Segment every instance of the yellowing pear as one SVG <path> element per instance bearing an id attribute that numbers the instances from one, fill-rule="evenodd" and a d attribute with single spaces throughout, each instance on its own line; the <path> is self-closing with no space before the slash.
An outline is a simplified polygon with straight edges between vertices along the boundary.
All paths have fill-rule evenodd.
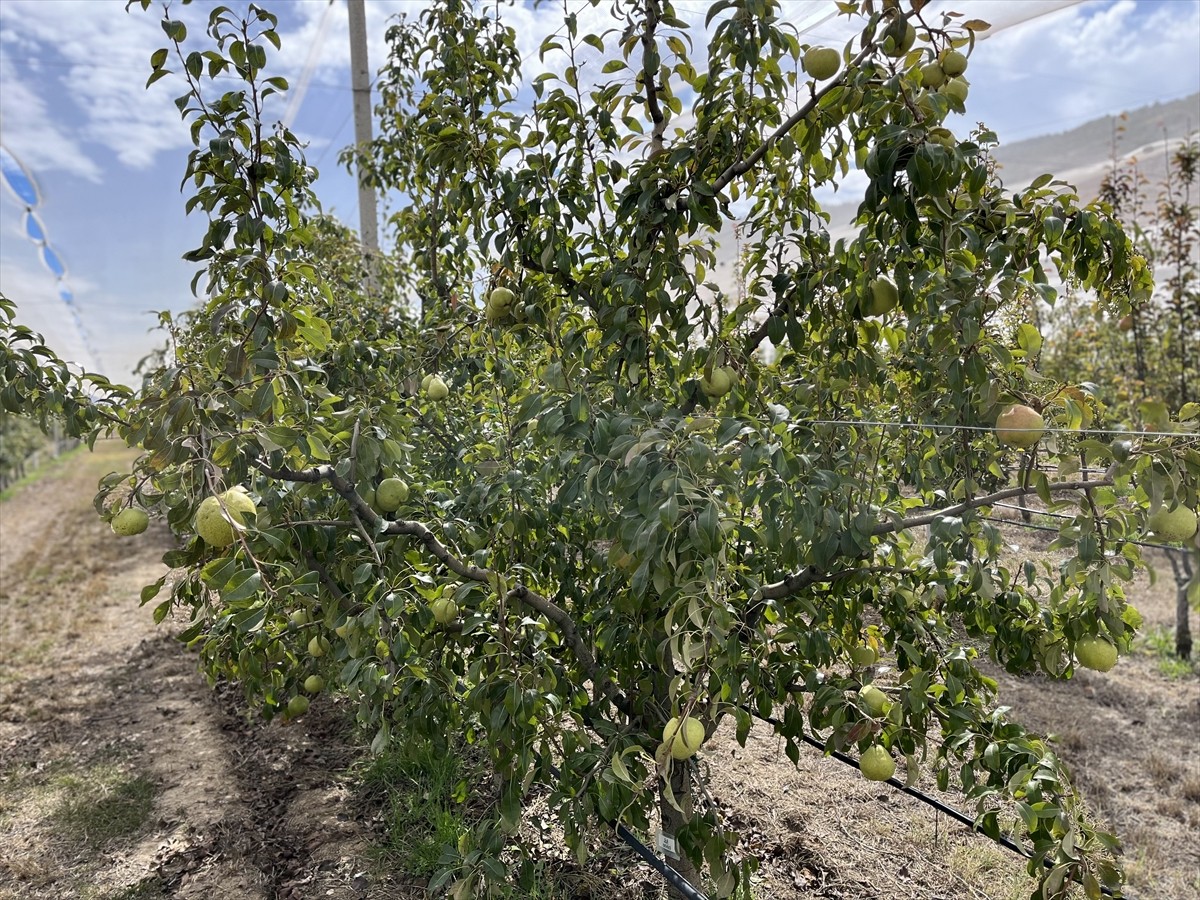
<path id="1" fill-rule="evenodd" d="M 802 65 L 805 72 L 817 81 L 827 80 L 837 73 L 840 67 L 841 57 L 836 49 L 822 47 L 812 47 L 804 54 Z"/>
<path id="2" fill-rule="evenodd" d="M 1172 510 L 1163 507 L 1150 516 L 1147 523 L 1149 529 L 1153 536 L 1161 540 L 1169 542 L 1179 542 L 1187 540 L 1197 533 L 1198 519 L 1196 512 L 1182 505 L 1178 505 Z"/>
<path id="3" fill-rule="evenodd" d="M 903 57 L 912 47 L 916 39 L 916 31 L 912 24 L 902 19 L 896 19 L 888 28 L 883 39 L 882 46 L 885 55 L 894 58 Z"/>
<path id="4" fill-rule="evenodd" d="M 459 610 L 458 605 L 451 599 L 441 598 L 434 601 L 431 605 L 431 610 L 434 618 L 437 623 L 443 625 L 449 624 L 457 618 Z"/>
<path id="5" fill-rule="evenodd" d="M 689 716 L 684 719 L 681 726 L 679 717 L 673 717 L 665 726 L 662 739 L 664 744 L 669 744 L 671 756 L 677 760 L 683 760 L 691 757 L 698 751 L 705 739 L 705 730 L 703 725 L 698 719 Z"/>
<path id="6" fill-rule="evenodd" d="M 425 387 L 425 391 L 430 400 L 437 401 L 445 400 L 449 395 L 449 389 L 443 379 L 434 374 Z"/>
<path id="7" fill-rule="evenodd" d="M 256 518 L 257 507 L 244 488 L 237 487 L 227 491 L 218 496 L 211 496 L 204 499 L 198 508 L 195 519 L 195 530 L 200 537 L 211 546 L 221 548 L 228 546 L 236 540 L 236 531 Z"/>
<path id="8" fill-rule="evenodd" d="M 295 695 L 289 701 L 286 708 L 288 717 L 297 717 L 307 712 L 310 704 L 308 698 L 301 695 Z"/>
<path id="9" fill-rule="evenodd" d="M 1005 408 L 996 420 L 996 432 L 998 440 L 1003 444 L 1025 449 L 1031 447 L 1038 442 L 1045 432 L 1045 423 L 1043 417 L 1031 407 L 1015 403 Z"/>
<path id="10" fill-rule="evenodd" d="M 873 280 L 870 285 L 870 295 L 864 306 L 864 311 L 867 316 L 881 316 L 896 308 L 899 302 L 898 288 L 891 279 L 882 276 Z"/>
<path id="11" fill-rule="evenodd" d="M 149 520 L 148 514 L 140 508 L 126 508 L 117 514 L 111 521 L 111 528 L 114 533 L 121 536 L 131 536 L 143 533 L 147 529 Z"/>
<path id="12" fill-rule="evenodd" d="M 928 88 L 936 90 L 945 84 L 947 79 L 947 74 L 939 62 L 931 62 L 921 67 L 922 84 Z"/>
<path id="13" fill-rule="evenodd" d="M 960 76 L 966 71 L 968 63 L 967 57 L 957 50 L 952 49 L 942 52 L 940 59 L 940 64 L 942 69 L 946 75 L 952 78 Z"/>
<path id="14" fill-rule="evenodd" d="M 860 771 L 869 781 L 886 781 L 894 775 L 896 770 L 895 762 L 885 748 L 880 745 L 873 745 L 864 752 L 860 759 Z"/>
<path id="15" fill-rule="evenodd" d="M 714 367 L 710 376 L 702 376 L 700 384 L 702 392 L 711 399 L 717 399 L 730 392 L 734 383 L 734 378 L 730 370 L 724 367 L 718 368 Z"/>
<path id="16" fill-rule="evenodd" d="M 377 487 L 375 493 L 375 499 L 379 509 L 384 512 L 395 512 L 409 496 L 409 487 L 406 482 L 397 477 L 390 477 L 384 479 Z"/>
<path id="17" fill-rule="evenodd" d="M 1101 672 L 1107 672 L 1113 668 L 1117 661 L 1118 655 L 1116 647 L 1106 639 L 1088 635 L 1080 638 L 1075 647 L 1075 654 L 1081 666 Z"/>
<path id="18" fill-rule="evenodd" d="M 960 104 L 965 104 L 969 91 L 969 86 L 965 80 L 961 78 L 951 78 L 939 89 L 942 94 L 955 98 Z"/>
<path id="19" fill-rule="evenodd" d="M 859 696 L 863 703 L 873 716 L 879 716 L 885 713 L 890 706 L 890 702 L 882 690 L 871 683 L 860 689 Z"/>
<path id="20" fill-rule="evenodd" d="M 863 667 L 873 665 L 878 659 L 878 654 L 870 644 L 861 643 L 854 646 L 849 649 L 849 654 L 853 663 L 857 666 Z"/>

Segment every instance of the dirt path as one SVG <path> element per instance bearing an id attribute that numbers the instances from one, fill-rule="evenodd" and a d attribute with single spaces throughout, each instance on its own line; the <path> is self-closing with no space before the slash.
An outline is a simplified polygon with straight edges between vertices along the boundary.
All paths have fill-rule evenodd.
<path id="1" fill-rule="evenodd" d="M 0 505 L 0 898 L 120 900 L 166 896 L 215 900 L 306 897 L 358 898 L 404 896 L 377 885 L 363 872 L 364 825 L 350 815 L 346 786 L 335 776 L 349 765 L 351 743 L 337 733 L 339 719 L 316 708 L 302 723 L 289 727 L 248 725 L 236 710 L 236 698 L 212 692 L 188 655 L 138 602 L 140 588 L 164 573 L 159 559 L 172 537 L 157 526 L 137 538 L 117 539 L 90 508 L 98 477 L 125 464 L 129 452 L 106 445 L 93 454 L 74 452 L 45 477 Z"/>
<path id="2" fill-rule="evenodd" d="M 138 607 L 139 590 L 163 574 L 160 555 L 173 539 L 160 525 L 133 539 L 115 538 L 90 507 L 97 479 L 127 463 L 129 451 L 111 445 L 74 455 L 0 505 L 0 900 L 143 900 L 167 896 L 187 900 L 385 900 L 427 896 L 388 877 L 367 846 L 379 823 L 345 774 L 359 754 L 339 710 L 322 701 L 293 725 L 247 723 L 231 690 L 213 691 L 196 670 L 195 660 L 172 639 L 173 624 L 153 625 L 150 607 Z M 1017 900 L 1033 889 L 1020 860 L 890 788 L 866 782 L 853 770 L 811 751 L 792 767 L 774 736 L 757 728 L 743 749 L 724 728 L 699 757 L 713 776 L 712 794 L 727 823 L 764 862 L 755 883 L 755 900 L 902 900 Z M 1200 894 L 1200 679 L 1163 675 L 1158 657 L 1145 653 L 1127 658 L 1109 676 L 1087 673 L 1067 684 L 1001 677 L 1003 698 L 1029 726 L 1060 734 L 1060 748 L 1097 817 L 1116 828 L 1125 842 L 1135 900 L 1180 900 Z M 662 898 L 661 882 L 617 843 L 606 839 L 604 852 L 574 883 L 587 885 L 538 897 L 595 897 L 597 884 L 611 900 Z M 1134 596 L 1151 629 L 1170 623 L 1174 604 L 1170 584 L 1142 585 Z M 1029 533 L 1012 534 L 1020 555 L 1046 552 Z M 543 847 L 547 858 L 566 855 L 552 825 Z"/>

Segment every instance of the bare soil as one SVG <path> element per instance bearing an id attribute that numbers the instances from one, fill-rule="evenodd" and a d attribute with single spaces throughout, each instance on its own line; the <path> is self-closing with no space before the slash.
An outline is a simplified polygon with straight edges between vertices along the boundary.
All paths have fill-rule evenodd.
<path id="1" fill-rule="evenodd" d="M 309 714 L 289 725 L 248 720 L 232 688 L 210 686 L 197 672 L 196 662 L 172 636 L 179 623 L 152 624 L 151 607 L 139 607 L 139 589 L 164 573 L 159 558 L 173 539 L 157 524 L 138 538 L 115 538 L 90 506 L 98 477 L 127 463 L 129 451 L 110 445 L 71 456 L 0 505 L 0 900 L 132 900 L 167 897 L 213 900 L 275 900 L 425 897 L 425 889 L 382 865 L 371 844 L 380 832 L 378 812 L 356 789 L 350 767 L 364 755 L 337 704 L 315 701 Z M 866 900 L 1027 897 L 1032 889 L 1022 860 L 887 786 L 866 783 L 854 770 L 813 750 L 792 767 L 774 736 L 756 729 L 744 749 L 723 729 L 700 756 L 713 777 L 713 800 L 763 863 L 754 891 L 757 900 L 835 898 Z M 1060 749 L 1097 819 L 1112 826 L 1125 841 L 1131 894 L 1137 900 L 1187 900 L 1200 891 L 1200 678 L 1163 674 L 1160 656 L 1148 651 L 1123 660 L 1108 676 L 1087 672 L 1067 683 L 1000 676 L 1003 699 L 1027 725 L 1060 735 Z M 599 854 L 584 873 L 562 862 L 558 896 L 662 897 L 659 881 L 614 840 L 601 837 Z M 1139 586 L 1134 598 L 1151 630 L 1173 622 L 1173 587 L 1165 562 L 1163 583 Z M 1040 535 L 1013 530 L 1014 553 L 1043 554 Z M 527 831 L 544 834 L 549 856 L 555 829 L 534 820 Z"/>

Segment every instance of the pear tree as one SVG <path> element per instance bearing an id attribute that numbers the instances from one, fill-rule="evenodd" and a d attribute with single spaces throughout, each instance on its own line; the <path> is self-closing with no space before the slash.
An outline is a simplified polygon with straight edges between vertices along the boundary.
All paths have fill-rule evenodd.
<path id="1" fill-rule="evenodd" d="M 379 83 L 379 139 L 347 155 L 398 202 L 388 224 L 396 249 L 371 278 L 352 234 L 319 212 L 300 140 L 268 119 L 263 103 L 288 85 L 268 72 L 279 37 L 270 11 L 213 8 L 202 50 L 167 8 L 149 80 L 171 79 L 194 144 L 186 167 L 187 208 L 207 216 L 192 313 L 163 320 L 171 340 L 135 391 L 67 377 L 27 331 L 4 339 L 2 396 L 65 410 L 78 431 L 111 429 L 143 452 L 135 465 L 101 484 L 99 510 L 118 489 L 173 528 L 182 544 L 164 557 L 175 574 L 142 592 L 160 620 L 174 608 L 191 619 L 182 635 L 212 675 L 236 680 L 264 715 L 294 718 L 330 692 L 348 697 L 375 750 L 408 738 L 477 743 L 497 773 L 487 816 L 446 853 L 438 883 L 460 896 L 479 896 L 522 873 L 512 850 L 526 804 L 544 799 L 582 859 L 597 831 L 614 823 L 675 836 L 681 874 L 730 895 L 756 867 L 703 789 L 717 729 L 744 743 L 755 720 L 774 730 L 793 762 L 807 737 L 860 757 L 865 778 L 930 776 L 963 792 L 989 835 L 1018 821 L 1041 899 L 1121 885 L 1116 840 L 1091 822 L 1052 745 L 1008 718 L 980 661 L 1057 678 L 1118 665 L 1140 622 L 1124 591 L 1143 564 L 1135 541 L 1159 508 L 1197 507 L 1200 449 L 1185 429 L 1129 453 L 1082 423 L 1109 424 L 1081 386 L 1051 380 L 1029 363 L 1037 327 L 1010 321 L 1021 297 L 1054 298 L 1056 279 L 1088 288 L 1121 310 L 1150 291 L 1146 264 L 1109 212 L 1048 175 L 1026 186 L 1000 183 L 986 129 L 958 139 L 945 124 L 965 107 L 967 66 L 986 23 L 928 11 L 924 2 L 842 2 L 855 36 L 819 67 L 775 0 L 717 0 L 698 21 L 667 0 L 593 4 L 601 16 L 537 7 L 547 35 L 530 58 L 501 5 L 441 0 L 391 28 Z M 1008 562 L 990 508 L 1029 495 L 1064 516 L 1056 543 L 1066 562 Z M 835 239 L 817 198 L 856 171 L 867 181 L 850 236 Z M 1038 415 L 1036 441 L 999 439 L 998 418 L 1016 406 Z M 719 270 L 737 224 L 743 285 L 723 284 Z"/>

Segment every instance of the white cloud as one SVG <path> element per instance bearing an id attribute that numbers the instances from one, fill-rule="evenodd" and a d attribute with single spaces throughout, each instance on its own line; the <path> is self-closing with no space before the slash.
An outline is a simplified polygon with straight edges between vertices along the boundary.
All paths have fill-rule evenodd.
<path id="1" fill-rule="evenodd" d="M 1200 3 L 1186 2 L 1152 5 L 1122 0 L 1081 4 L 1000 33 L 978 46 L 967 74 L 973 85 L 968 118 L 982 118 L 1008 141 L 1071 128 L 1093 118 L 1134 108 L 1159 100 L 1177 98 L 1200 90 Z"/>
<path id="2" fill-rule="evenodd" d="M 49 347 L 63 359 L 83 362 L 90 367 L 89 355 L 82 336 L 79 332 L 68 307 L 58 296 L 56 281 L 44 269 L 20 260 L 4 259 L 0 271 L 0 293 L 17 303 L 16 316 L 17 324 L 24 325 L 45 336 Z M 26 243 L 20 246 L 21 251 L 28 250 L 32 259 L 32 247 Z"/>
<path id="3" fill-rule="evenodd" d="M 6 48 L 14 49 L 4 71 L 6 106 L 13 93 L 24 101 L 21 115 L 5 115 L 5 138 L 24 148 L 29 162 L 41 169 L 62 169 L 97 181 L 100 166 L 92 156 L 96 144 L 109 150 L 125 165 L 138 169 L 151 165 L 159 153 L 187 146 L 187 131 L 182 128 L 169 89 L 144 90 L 151 52 L 166 43 L 156 15 L 135 8 L 126 13 L 122 0 L 59 0 L 55 3 L 4 0 L 0 36 Z M 40 120 L 31 111 L 41 111 Z"/>
<path id="4" fill-rule="evenodd" d="M 58 169 L 95 182 L 100 180 L 101 170 L 61 122 L 50 115 L 46 103 L 32 88 L 15 74 L 12 63 L 6 55 L 0 55 L 0 81 L 4 86 L 0 93 L 0 135 L 12 153 L 33 170 Z"/>

